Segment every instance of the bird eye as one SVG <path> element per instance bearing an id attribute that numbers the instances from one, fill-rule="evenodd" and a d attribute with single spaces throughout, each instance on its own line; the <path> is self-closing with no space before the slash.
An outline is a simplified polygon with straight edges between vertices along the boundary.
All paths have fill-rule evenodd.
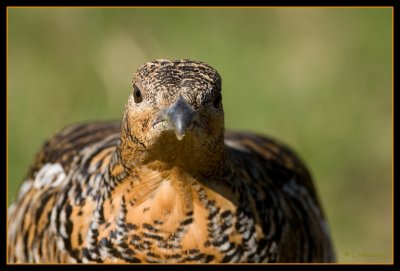
<path id="1" fill-rule="evenodd" d="M 135 85 L 132 87 L 134 88 L 134 92 L 133 94 L 135 103 L 139 103 L 143 100 L 141 92 L 139 88 Z"/>
<path id="2" fill-rule="evenodd" d="M 221 105 L 222 97 L 221 93 L 217 93 L 219 94 L 214 98 L 213 104 L 215 108 L 219 108 Z"/>

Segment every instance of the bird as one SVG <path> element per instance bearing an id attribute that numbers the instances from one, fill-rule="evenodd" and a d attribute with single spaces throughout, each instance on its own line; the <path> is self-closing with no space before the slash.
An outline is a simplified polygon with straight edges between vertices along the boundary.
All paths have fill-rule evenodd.
<path id="1" fill-rule="evenodd" d="M 47 140 L 34 159 L 14 201 L 7 210 L 7 255 L 9 263 L 249 263 L 274 263 L 335 262 L 335 254 L 328 224 L 310 172 L 299 156 L 288 146 L 277 139 L 251 132 L 225 130 L 221 77 L 215 68 L 204 62 L 185 59 L 175 60 L 157 59 L 141 65 L 133 76 L 130 94 L 120 121 L 101 121 L 72 124 L 61 130 Z"/>

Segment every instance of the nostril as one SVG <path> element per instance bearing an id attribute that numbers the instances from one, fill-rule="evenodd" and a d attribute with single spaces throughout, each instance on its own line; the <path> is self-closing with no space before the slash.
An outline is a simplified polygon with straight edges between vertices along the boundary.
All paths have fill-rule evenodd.
<path id="1" fill-rule="evenodd" d="M 164 121 L 168 120 L 167 113 L 166 115 L 166 110 L 164 109 L 160 111 L 153 120 L 151 124 L 153 126 L 154 126 L 159 123 Z"/>

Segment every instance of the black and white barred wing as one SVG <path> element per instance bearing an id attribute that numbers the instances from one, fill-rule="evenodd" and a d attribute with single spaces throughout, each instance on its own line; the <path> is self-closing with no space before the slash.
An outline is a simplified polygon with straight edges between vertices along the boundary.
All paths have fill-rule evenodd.
<path id="1" fill-rule="evenodd" d="M 108 161 L 100 159 L 113 152 L 119 139 L 120 123 L 116 122 L 105 122 L 101 123 L 81 124 L 68 127 L 49 139 L 38 154 L 25 179 L 21 185 L 17 199 L 8 209 L 8 262 L 38 262 L 42 261 L 57 262 L 66 262 L 69 258 L 72 242 L 69 238 L 71 234 L 72 226 L 70 219 L 73 205 L 79 205 L 78 201 L 84 199 L 86 194 L 90 193 L 87 188 L 91 186 L 97 180 L 89 175 L 90 167 L 86 170 L 87 175 L 76 167 L 82 164 L 82 159 L 86 159 L 86 166 L 91 165 L 95 168 L 100 168 L 100 162 Z M 85 206 L 86 211 L 90 212 L 90 204 L 80 205 Z M 85 189 L 84 178 L 90 182 Z M 70 203 L 71 199 L 75 199 L 76 203 Z M 80 179 L 82 183 L 75 183 Z"/>
<path id="2" fill-rule="evenodd" d="M 325 218 L 310 175 L 303 163 L 294 152 L 284 145 L 272 139 L 248 133 L 241 133 L 227 132 L 225 136 L 225 143 L 233 165 L 237 173 L 238 183 L 245 183 L 242 189 L 246 191 L 241 198 L 247 196 L 252 204 L 253 212 L 258 214 L 257 221 L 261 224 L 266 240 L 270 261 L 287 262 L 293 261 L 302 262 L 331 262 L 335 260 L 335 256 Z"/>

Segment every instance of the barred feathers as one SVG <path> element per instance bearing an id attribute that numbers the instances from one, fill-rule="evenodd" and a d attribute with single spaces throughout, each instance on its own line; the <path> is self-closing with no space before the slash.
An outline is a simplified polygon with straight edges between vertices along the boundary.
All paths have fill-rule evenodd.
<path id="1" fill-rule="evenodd" d="M 333 262 L 335 258 L 326 222 L 311 177 L 303 163 L 289 148 L 270 138 L 249 133 L 224 131 L 222 103 L 220 105 L 221 80 L 217 72 L 205 63 L 186 60 L 175 61 L 157 60 L 145 64 L 135 74 L 133 82 L 134 90 L 126 105 L 122 122 L 101 122 L 75 125 L 66 128 L 50 139 L 39 153 L 20 188 L 17 200 L 10 207 L 8 213 L 8 262 L 67 263 L 140 263 L 291 262 Z"/>

